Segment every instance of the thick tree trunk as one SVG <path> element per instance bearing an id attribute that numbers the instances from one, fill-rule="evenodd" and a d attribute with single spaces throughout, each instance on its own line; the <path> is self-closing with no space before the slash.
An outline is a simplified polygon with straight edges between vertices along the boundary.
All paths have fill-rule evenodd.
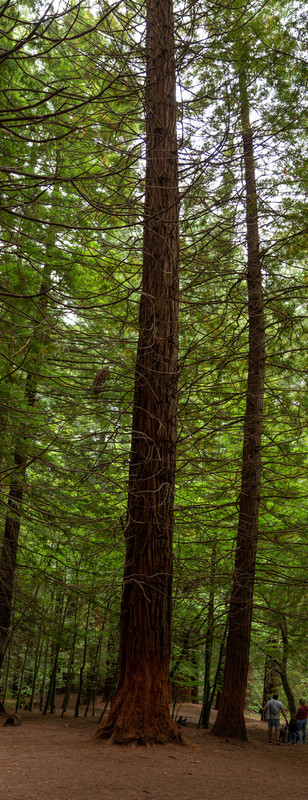
<path id="1" fill-rule="evenodd" d="M 242 71 L 240 78 L 240 91 L 241 113 L 246 191 L 246 215 L 248 260 L 247 267 L 249 332 L 248 376 L 245 414 L 241 485 L 239 504 L 239 518 L 233 582 L 229 614 L 229 629 L 226 650 L 226 658 L 223 687 L 216 721 L 211 731 L 217 735 L 238 737 L 244 740 L 247 738 L 244 717 L 244 711 L 247 682 L 256 554 L 261 480 L 261 446 L 265 361 L 265 338 L 264 309 L 258 229 L 258 217 L 252 131 L 250 123 L 245 73 Z"/>
<path id="2" fill-rule="evenodd" d="M 6 649 L 10 624 L 11 611 L 19 536 L 21 522 L 28 444 L 31 433 L 25 434 L 24 429 L 20 426 L 18 431 L 13 464 L 13 475 L 9 491 L 7 510 L 3 540 L 0 556 L 0 673 Z M 34 406 L 36 397 L 37 378 L 33 371 L 28 371 L 25 386 L 25 399 L 29 409 Z M 40 316 L 45 316 L 47 301 L 47 285 L 44 277 L 40 290 Z M 34 329 L 33 340 L 41 336 Z M 39 358 L 34 368 L 39 369 Z M 42 319 L 39 318 L 38 325 Z"/>
<path id="3" fill-rule="evenodd" d="M 126 537 L 126 557 L 120 627 L 119 678 L 116 694 L 108 718 L 98 729 L 96 737 L 111 737 L 116 743 L 181 741 L 181 729 L 169 718 L 168 679 L 170 647 L 172 584 L 172 546 L 174 490 L 177 430 L 178 378 L 178 268 L 179 257 L 178 218 L 179 209 L 176 130 L 175 77 L 172 0 L 148 0 L 146 46 L 147 53 L 146 116 L 147 149 L 142 291 L 139 318 L 139 336 L 136 369 Z"/>
<path id="4" fill-rule="evenodd" d="M 13 476 L 9 491 L 7 511 L 3 540 L 0 557 L 0 674 L 7 644 L 10 625 L 11 611 L 18 544 L 21 520 L 22 506 L 26 464 L 26 442 L 24 436 L 20 430 L 14 455 L 13 470 Z M 33 406 L 35 397 L 32 386 L 32 375 L 27 375 L 25 394 L 29 406 Z"/>

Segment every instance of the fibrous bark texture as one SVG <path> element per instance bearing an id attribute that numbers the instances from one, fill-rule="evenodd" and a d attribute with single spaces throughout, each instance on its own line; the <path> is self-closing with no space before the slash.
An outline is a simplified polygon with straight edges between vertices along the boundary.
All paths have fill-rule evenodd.
<path id="1" fill-rule="evenodd" d="M 179 208 L 176 127 L 175 79 L 172 3 L 168 0 L 148 0 L 146 46 L 147 54 L 146 103 L 146 186 L 143 250 L 143 275 L 139 317 L 139 338 L 136 365 L 132 439 L 130 462 L 128 507 L 126 531 L 126 557 L 121 612 L 121 627 L 118 688 L 108 718 L 98 729 L 96 737 L 107 737 L 118 743 L 149 743 L 181 740 L 180 728 L 170 719 L 168 695 L 172 590 L 172 547 L 178 392 L 178 269 L 179 256 L 178 219 Z"/>
<path id="2" fill-rule="evenodd" d="M 20 425 L 17 432 L 16 443 L 13 462 L 12 479 L 10 484 L 4 533 L 2 546 L 0 554 L 0 673 L 5 654 L 8 640 L 11 616 L 11 612 L 19 537 L 22 515 L 22 508 L 27 460 L 27 453 L 31 430 Z M 37 371 L 39 371 L 40 357 L 38 356 L 35 366 L 35 372 L 28 371 L 25 386 L 25 400 L 29 409 L 35 405 L 37 386 Z M 45 275 L 41 284 L 40 293 L 39 314 L 37 324 L 39 330 L 40 318 L 45 318 L 47 303 L 47 285 Z M 38 344 L 42 338 L 42 334 L 34 329 L 33 338 Z"/>
<path id="3" fill-rule="evenodd" d="M 26 437 L 19 429 L 17 443 L 14 455 L 13 476 L 10 486 L 8 499 L 7 510 L 3 540 L 0 556 L 0 673 L 5 654 L 8 638 L 11 616 L 11 609 L 14 586 L 14 582 L 21 518 L 27 454 L 26 449 Z M 32 374 L 28 373 L 26 382 L 25 395 L 28 405 L 32 407 L 35 401 L 36 389 Z"/>
<path id="4" fill-rule="evenodd" d="M 252 131 L 250 123 L 245 73 L 243 71 L 240 77 L 240 97 L 246 192 L 247 264 L 249 338 L 248 371 L 242 464 L 241 487 L 239 502 L 239 518 L 233 583 L 229 613 L 229 626 L 223 687 L 216 721 L 212 730 L 216 735 L 240 737 L 243 741 L 247 739 L 244 717 L 244 711 L 249 661 L 249 653 L 257 541 L 261 480 L 261 445 L 265 364 L 265 339 L 264 308 L 258 228 L 258 216 Z"/>

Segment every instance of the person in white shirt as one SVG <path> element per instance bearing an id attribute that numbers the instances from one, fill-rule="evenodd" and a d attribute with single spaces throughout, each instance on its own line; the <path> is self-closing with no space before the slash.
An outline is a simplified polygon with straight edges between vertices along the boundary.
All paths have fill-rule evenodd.
<path id="1" fill-rule="evenodd" d="M 269 700 L 266 707 L 268 726 L 268 743 L 272 743 L 272 730 L 274 726 L 276 737 L 276 744 L 280 744 L 279 738 L 280 718 L 280 713 L 282 713 L 284 717 L 287 725 L 287 719 L 282 703 L 278 699 L 278 694 L 274 692 L 273 698 Z"/>

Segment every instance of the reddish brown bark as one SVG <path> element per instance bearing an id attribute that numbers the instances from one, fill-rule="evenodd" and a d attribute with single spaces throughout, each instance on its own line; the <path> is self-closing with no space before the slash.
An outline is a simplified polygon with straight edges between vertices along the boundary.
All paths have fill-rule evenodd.
<path id="1" fill-rule="evenodd" d="M 248 306 L 249 332 L 248 373 L 242 464 L 241 487 L 239 503 L 239 518 L 233 582 L 229 614 L 229 626 L 223 687 L 216 721 L 212 730 L 216 735 L 236 736 L 244 740 L 247 738 L 244 717 L 244 711 L 247 682 L 255 568 L 257 545 L 258 521 L 261 482 L 261 444 L 264 386 L 265 358 L 265 339 L 264 308 L 258 228 L 258 215 L 252 129 L 251 129 L 245 76 L 243 72 L 240 77 L 240 98 L 246 193 L 247 259 Z"/>
<path id="2" fill-rule="evenodd" d="M 24 429 L 20 426 L 18 431 L 13 464 L 13 476 L 10 485 L 3 541 L 0 556 L 0 673 L 6 650 L 10 625 L 12 600 L 14 588 L 14 580 L 21 520 L 27 457 L 27 448 L 31 432 L 25 433 Z M 25 387 L 25 399 L 29 408 L 33 407 L 35 403 L 37 386 L 37 375 L 29 371 L 27 375 Z M 45 316 L 47 301 L 47 284 L 43 279 L 40 291 L 40 313 Z M 35 329 L 33 336 L 34 340 L 39 338 Z M 38 362 L 34 365 L 38 368 Z"/>
<path id="3" fill-rule="evenodd" d="M 179 208 L 176 128 L 175 77 L 172 0 L 148 0 L 147 21 L 146 135 L 147 139 L 146 186 L 143 250 L 143 275 L 139 317 L 139 337 L 136 366 L 132 442 L 131 448 L 126 536 L 126 558 L 121 609 L 121 627 L 118 687 L 109 716 L 98 729 L 95 737 L 110 737 L 117 743 L 181 741 L 180 729 L 170 718 L 168 696 L 168 679 L 170 651 L 172 584 L 172 547 L 178 392 L 178 270 L 179 254 L 178 221 Z"/>
<path id="4" fill-rule="evenodd" d="M 0 673 L 6 649 L 11 617 L 11 607 L 13 594 L 19 534 L 20 530 L 26 463 L 26 441 L 20 430 L 14 456 L 13 476 L 9 491 L 7 512 L 2 546 L 0 556 Z M 26 382 L 25 395 L 29 406 L 33 406 L 35 401 L 35 392 L 32 375 L 28 373 Z"/>

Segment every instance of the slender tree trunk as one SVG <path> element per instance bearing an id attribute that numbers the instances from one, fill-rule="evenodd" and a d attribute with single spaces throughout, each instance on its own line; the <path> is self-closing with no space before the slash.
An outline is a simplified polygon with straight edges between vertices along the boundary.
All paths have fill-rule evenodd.
<path id="1" fill-rule="evenodd" d="M 73 648 L 69 660 L 67 671 L 67 675 L 63 700 L 61 718 L 63 718 L 66 712 L 69 703 L 71 692 L 72 683 L 74 678 L 74 651 L 75 643 L 73 643 Z"/>
<path id="2" fill-rule="evenodd" d="M 43 712 L 43 715 L 46 715 L 48 710 L 50 704 L 50 712 L 51 714 L 55 713 L 55 702 L 56 680 L 56 676 L 58 663 L 58 659 L 60 650 L 60 643 L 57 643 L 54 652 L 54 656 L 51 674 L 50 677 L 47 695 Z"/>
<path id="3" fill-rule="evenodd" d="M 72 684 L 74 679 L 74 671 L 75 649 L 76 642 L 77 636 L 77 603 L 75 600 L 74 617 L 73 637 L 72 644 L 72 648 L 70 654 L 67 670 L 67 675 L 64 696 L 62 705 L 62 709 L 61 718 L 63 718 L 65 714 L 69 704 L 70 697 Z"/>
<path id="4" fill-rule="evenodd" d="M 266 719 L 266 706 L 268 701 L 272 696 L 274 692 L 278 690 L 278 684 L 279 680 L 278 669 L 277 663 L 273 655 L 268 652 L 265 657 L 264 678 L 263 686 L 262 705 L 261 707 L 262 711 L 262 720 L 265 721 Z M 269 645 L 273 646 L 273 641 L 269 638 Z"/>
<path id="5" fill-rule="evenodd" d="M 209 724 L 210 710 L 211 710 L 210 701 L 211 690 L 210 685 L 212 652 L 214 629 L 214 595 L 216 564 L 216 540 L 213 546 L 211 561 L 210 590 L 208 608 L 207 627 L 205 641 L 205 656 L 204 679 L 203 702 L 199 720 L 198 727 L 208 728 Z"/>
<path id="6" fill-rule="evenodd" d="M 282 658 L 280 662 L 275 662 L 279 664 L 279 668 L 282 684 L 287 698 L 289 710 L 291 716 L 295 715 L 296 711 L 296 705 L 294 695 L 289 682 L 287 671 L 287 665 L 289 650 L 289 645 L 287 625 L 287 619 L 285 614 L 281 614 L 280 619 L 280 628 L 282 639 Z"/>
<path id="7" fill-rule="evenodd" d="M 8 684 L 10 671 L 11 652 L 12 646 L 12 640 L 10 640 L 8 650 L 6 667 L 5 676 L 4 686 L 3 690 L 2 699 L 0 702 L 0 710 L 1 712 L 1 707 L 4 711 L 4 706 Z"/>
<path id="8" fill-rule="evenodd" d="M 82 663 L 80 668 L 79 679 L 79 685 L 75 708 L 74 716 L 77 717 L 79 716 L 79 709 L 81 701 L 83 685 L 83 675 L 86 663 L 87 652 L 88 644 L 88 631 L 90 614 L 91 606 L 91 601 L 89 601 L 88 606 L 86 623 L 83 653 L 83 658 Z"/>
<path id="9" fill-rule="evenodd" d="M 100 634 L 99 639 L 91 660 L 91 667 L 87 691 L 87 701 L 86 708 L 84 713 L 84 717 L 86 717 L 89 711 L 90 705 L 92 702 L 92 717 L 95 713 L 95 706 L 97 693 L 99 664 L 102 644 L 102 637 Z"/>
<path id="10" fill-rule="evenodd" d="M 48 708 L 50 705 L 50 714 L 55 714 L 55 703 L 56 691 L 57 675 L 59 655 L 63 638 L 64 625 L 69 601 L 64 602 L 64 598 L 61 595 L 61 591 L 60 589 L 55 601 L 55 615 L 54 619 L 55 623 L 55 627 L 54 640 L 51 649 L 51 670 L 47 695 L 43 712 L 43 716 L 47 714 Z"/>
<path id="11" fill-rule="evenodd" d="M 179 253 L 178 220 L 179 207 L 178 186 L 173 16 L 171 0 L 148 0 L 146 44 L 147 57 L 146 100 L 146 133 L 147 137 L 146 188 L 143 252 L 143 275 L 139 317 L 139 337 L 136 366 L 132 442 L 131 448 L 126 536 L 126 555 L 120 624 L 119 679 L 116 693 L 108 718 L 97 731 L 96 737 L 111 737 L 116 743 L 181 741 L 181 729 L 169 718 L 168 679 L 170 652 L 172 584 L 172 548 L 178 393 L 178 271 Z"/>
<path id="12" fill-rule="evenodd" d="M 43 712 L 44 707 L 45 691 L 47 675 L 48 662 L 49 652 L 49 638 L 47 638 L 45 653 L 43 672 L 43 675 L 41 684 L 40 689 L 40 693 L 39 710 Z"/>
<path id="13" fill-rule="evenodd" d="M 27 660 L 29 648 L 29 639 L 26 646 L 26 649 L 24 658 L 21 671 L 20 678 L 18 694 L 16 702 L 15 711 L 17 714 L 19 707 L 20 699 L 22 691 L 24 674 Z"/>
<path id="14" fill-rule="evenodd" d="M 217 666 L 209 702 L 210 708 L 211 709 L 213 705 L 216 691 L 217 690 L 215 705 L 215 710 L 217 710 L 219 706 L 220 698 L 221 694 L 221 690 L 220 686 L 222 685 L 224 669 L 224 665 L 225 653 L 226 647 L 225 646 L 228 628 L 228 625 L 226 624 L 220 646 Z"/>
<path id="15" fill-rule="evenodd" d="M 229 626 L 223 687 L 216 721 L 211 731 L 217 735 L 226 736 L 237 736 L 243 740 L 247 739 L 244 716 L 244 710 L 247 681 L 254 584 L 261 482 L 261 444 L 264 386 L 265 360 L 265 337 L 264 308 L 258 228 L 258 216 L 252 129 L 250 123 L 245 73 L 242 71 L 240 77 L 240 93 L 241 115 L 246 191 L 246 215 L 248 260 L 247 268 L 249 333 L 248 373 L 240 497 L 239 502 L 239 518 L 233 582 L 229 614 Z"/>
<path id="16" fill-rule="evenodd" d="M 42 622 L 41 625 L 37 642 L 35 661 L 32 680 L 32 689 L 29 704 L 29 711 L 32 711 L 35 694 L 36 688 L 37 678 L 39 671 L 41 660 L 43 644 L 42 639 Z"/>

